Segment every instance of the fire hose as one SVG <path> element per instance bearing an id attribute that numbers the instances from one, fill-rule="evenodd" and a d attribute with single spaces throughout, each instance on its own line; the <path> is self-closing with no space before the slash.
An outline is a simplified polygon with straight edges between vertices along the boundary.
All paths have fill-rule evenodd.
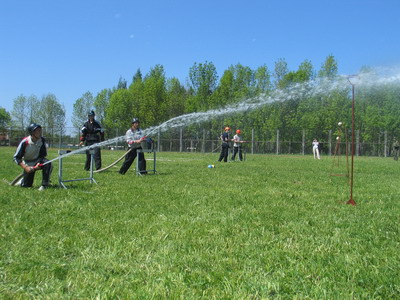
<path id="1" fill-rule="evenodd" d="M 9 183 L 12 187 L 13 186 L 24 176 L 24 173 L 19 174 L 14 180 L 13 180 Z M 35 172 L 37 170 L 40 170 L 44 165 L 43 163 L 39 163 L 35 165 L 34 168 Z"/>
<path id="2" fill-rule="evenodd" d="M 133 148 L 130 148 L 130 149 L 114 162 L 108 166 L 98 170 L 94 171 L 94 173 L 99 173 L 112 167 L 115 165 L 125 157 L 129 152 L 133 150 Z"/>

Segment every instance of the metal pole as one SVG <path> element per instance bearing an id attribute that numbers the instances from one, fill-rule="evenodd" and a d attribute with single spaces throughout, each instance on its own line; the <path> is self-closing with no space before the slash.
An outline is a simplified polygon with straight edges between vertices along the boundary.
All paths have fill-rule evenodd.
<path id="1" fill-rule="evenodd" d="M 183 146 L 183 130 L 184 129 L 180 128 L 180 151 L 178 152 L 182 152 Z"/>
<path id="2" fill-rule="evenodd" d="M 350 198 L 347 203 L 347 204 L 356 205 L 356 203 L 353 198 L 353 192 L 354 164 L 355 141 L 355 115 L 354 111 L 355 109 L 355 105 L 354 88 L 355 90 L 354 84 L 350 82 L 350 79 L 349 81 L 352 86 L 352 134 L 351 153 L 351 168 L 350 173 L 351 171 L 350 184 Z"/>
<path id="3" fill-rule="evenodd" d="M 251 150 L 251 154 L 254 154 L 254 128 L 252 128 L 252 139 Z"/>
<path id="4" fill-rule="evenodd" d="M 279 129 L 277 129 L 276 136 L 276 154 L 279 155 Z"/>
<path id="5" fill-rule="evenodd" d="M 160 146 L 161 142 L 161 131 L 159 127 L 158 130 L 158 136 L 157 140 L 158 138 L 157 148 L 157 152 L 160 152 L 160 148 L 161 144 Z"/>

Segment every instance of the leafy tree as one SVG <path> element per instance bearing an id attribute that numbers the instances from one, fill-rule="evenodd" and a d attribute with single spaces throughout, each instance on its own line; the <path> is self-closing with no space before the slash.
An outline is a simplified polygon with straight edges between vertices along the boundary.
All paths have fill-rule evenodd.
<path id="1" fill-rule="evenodd" d="M 37 97 L 35 95 L 31 95 L 31 96 L 27 98 L 27 112 L 28 122 L 29 124 L 35 122 L 35 120 L 38 118 L 36 117 L 40 111 L 39 101 Z"/>
<path id="2" fill-rule="evenodd" d="M 288 68 L 286 60 L 282 58 L 281 58 L 276 62 L 275 63 L 274 73 L 275 81 L 275 85 L 277 88 L 281 88 L 280 85 L 280 83 L 281 81 L 288 72 Z"/>
<path id="3" fill-rule="evenodd" d="M 89 112 L 93 109 L 94 104 L 94 100 L 92 94 L 88 91 L 80 98 L 76 100 L 73 106 L 72 125 L 79 130 L 87 119 L 88 113 Z"/>
<path id="4" fill-rule="evenodd" d="M 214 64 L 206 61 L 205 63 L 196 63 L 190 68 L 189 73 L 190 86 L 194 92 L 194 97 L 191 99 L 190 106 L 193 111 L 204 110 L 202 111 L 210 109 L 209 99 L 212 94 L 217 86 L 217 82 L 218 76 Z"/>
<path id="5" fill-rule="evenodd" d="M 167 80 L 166 87 L 166 104 L 165 119 L 169 120 L 168 119 L 184 114 L 185 110 L 185 106 L 187 95 L 186 89 L 181 84 L 177 78 L 172 78 Z"/>
<path id="6" fill-rule="evenodd" d="M 39 106 L 39 110 L 37 118 L 39 123 L 43 126 L 44 130 L 52 135 L 55 133 L 62 134 L 65 130 L 65 110 L 63 106 L 59 102 L 54 94 L 49 94 L 42 97 Z"/>
<path id="7" fill-rule="evenodd" d="M 6 128 L 9 127 L 11 120 L 11 116 L 9 112 L 7 112 L 5 108 L 0 107 L 0 131 L 6 131 Z"/>
<path id="8" fill-rule="evenodd" d="M 255 93 L 253 94 L 257 95 L 261 93 L 266 93 L 271 90 L 271 75 L 266 65 L 261 65 L 263 66 L 258 67 L 255 72 L 254 75 L 254 81 L 255 81 L 254 85 L 255 89 Z"/>
<path id="9" fill-rule="evenodd" d="M 223 74 L 221 78 L 218 86 L 212 95 L 210 101 L 210 108 L 215 108 L 222 107 L 226 105 L 233 100 L 235 96 L 234 83 L 234 74 L 232 69 L 227 69 Z"/>
<path id="10" fill-rule="evenodd" d="M 109 89 L 104 89 L 98 93 L 94 99 L 93 103 L 96 114 L 96 119 L 102 124 L 104 121 L 106 116 L 105 115 L 107 108 L 109 104 L 110 98 L 113 92 Z"/>
<path id="11" fill-rule="evenodd" d="M 333 55 L 329 55 L 325 60 L 321 67 L 321 68 L 318 73 L 318 77 L 322 77 L 333 78 L 336 76 L 337 76 L 338 70 L 338 65 Z"/>
<path id="12" fill-rule="evenodd" d="M 230 67 L 229 70 L 231 70 L 234 78 L 233 85 L 234 98 L 229 99 L 228 103 L 236 102 L 243 99 L 251 96 L 251 89 L 254 84 L 254 80 L 253 71 L 248 67 L 244 66 L 240 64 Z"/>
<path id="13" fill-rule="evenodd" d="M 166 81 L 164 69 L 162 65 L 157 65 L 151 69 L 148 75 L 146 75 L 143 81 L 143 96 L 142 100 L 140 104 L 140 113 L 142 120 L 142 126 L 146 127 L 158 124 L 166 119 L 166 113 L 167 109 L 166 104 Z"/>
<path id="14" fill-rule="evenodd" d="M 132 92 L 128 89 L 121 89 L 115 91 L 110 98 L 110 102 L 108 106 L 106 111 L 106 115 L 105 124 L 107 128 L 112 128 L 116 129 L 120 132 L 125 132 L 130 126 L 132 118 L 133 107 L 132 96 Z"/>
<path id="15" fill-rule="evenodd" d="M 12 118 L 16 125 L 17 126 L 24 130 L 27 126 L 29 122 L 28 118 L 27 105 L 28 102 L 26 97 L 21 94 L 21 95 L 14 99 L 13 104 L 13 109 L 11 113 Z"/>
<path id="16" fill-rule="evenodd" d="M 117 86 L 116 90 L 117 88 L 117 90 L 122 89 L 127 89 L 127 81 L 121 77 L 120 76 Z"/>

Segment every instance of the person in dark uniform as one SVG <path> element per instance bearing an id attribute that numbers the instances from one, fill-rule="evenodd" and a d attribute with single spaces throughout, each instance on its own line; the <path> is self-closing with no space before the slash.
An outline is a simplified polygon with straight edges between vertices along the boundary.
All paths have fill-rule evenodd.
<path id="1" fill-rule="evenodd" d="M 229 133 L 230 129 L 229 127 L 225 127 L 224 129 L 224 133 L 220 136 L 221 142 L 222 140 L 221 151 L 218 161 L 221 162 L 223 158 L 224 162 L 227 162 L 229 146 Z"/>
<path id="2" fill-rule="evenodd" d="M 128 143 L 128 147 L 132 150 L 125 156 L 125 160 L 119 171 L 120 174 L 124 175 L 128 170 L 137 156 L 139 160 L 139 169 L 142 174 L 146 174 L 146 163 L 143 152 L 136 153 L 138 149 L 142 149 L 141 143 L 147 139 L 143 134 L 142 130 L 138 127 L 140 122 L 138 118 L 133 118 L 131 125 L 131 128 L 127 130 L 126 135 L 126 142 Z"/>
<path id="3" fill-rule="evenodd" d="M 85 122 L 81 130 L 82 136 L 81 134 L 80 141 L 81 141 L 80 145 L 85 144 L 83 145 L 88 146 L 101 142 L 99 141 L 104 141 L 104 131 L 99 122 L 95 120 L 95 115 L 94 111 L 88 112 L 88 121 Z M 94 158 L 96 170 L 101 169 L 101 154 L 100 147 L 96 147 L 94 150 Z M 91 156 L 89 150 L 86 153 L 86 160 L 84 169 L 88 171 L 90 167 Z"/>
<path id="4" fill-rule="evenodd" d="M 22 180 L 17 185 L 24 187 L 30 187 L 33 185 L 35 173 L 38 170 L 42 170 L 42 184 L 39 190 L 42 190 L 46 188 L 50 185 L 50 177 L 52 170 L 52 163 L 47 163 L 46 165 L 42 165 L 49 161 L 45 158 L 47 155 L 47 150 L 45 140 L 42 136 L 42 128 L 40 124 L 33 123 L 28 126 L 27 131 L 29 132 L 29 136 L 22 139 L 22 140 L 18 146 L 15 154 L 13 158 L 16 164 L 18 164 L 24 171 Z"/>

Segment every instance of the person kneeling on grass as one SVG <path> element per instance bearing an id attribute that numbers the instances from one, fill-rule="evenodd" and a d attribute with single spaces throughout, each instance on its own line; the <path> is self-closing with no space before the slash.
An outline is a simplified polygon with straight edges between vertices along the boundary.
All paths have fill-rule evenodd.
<path id="1" fill-rule="evenodd" d="M 33 123 L 28 126 L 27 131 L 29 132 L 29 136 L 22 139 L 13 158 L 16 164 L 18 164 L 24 171 L 22 179 L 18 184 L 23 187 L 32 187 L 36 170 L 42 170 L 42 184 L 39 190 L 42 190 L 46 188 L 50 185 L 50 177 L 52 170 L 52 164 L 50 163 L 43 165 L 43 164 L 49 161 L 45 158 L 47 155 L 47 150 L 45 140 L 42 136 L 42 126 L 35 123 Z"/>
<path id="2" fill-rule="evenodd" d="M 140 123 L 138 118 L 133 118 L 131 125 L 131 128 L 127 130 L 126 135 L 126 142 L 128 143 L 128 147 L 132 150 L 125 156 L 125 160 L 119 171 L 120 174 L 124 175 L 128 170 L 137 156 L 138 156 L 139 162 L 138 161 L 139 169 L 141 174 L 146 174 L 146 163 L 143 152 L 136 152 L 140 149 L 142 149 L 141 142 L 147 138 L 143 134 L 142 130 L 139 127 L 139 123 Z"/>

